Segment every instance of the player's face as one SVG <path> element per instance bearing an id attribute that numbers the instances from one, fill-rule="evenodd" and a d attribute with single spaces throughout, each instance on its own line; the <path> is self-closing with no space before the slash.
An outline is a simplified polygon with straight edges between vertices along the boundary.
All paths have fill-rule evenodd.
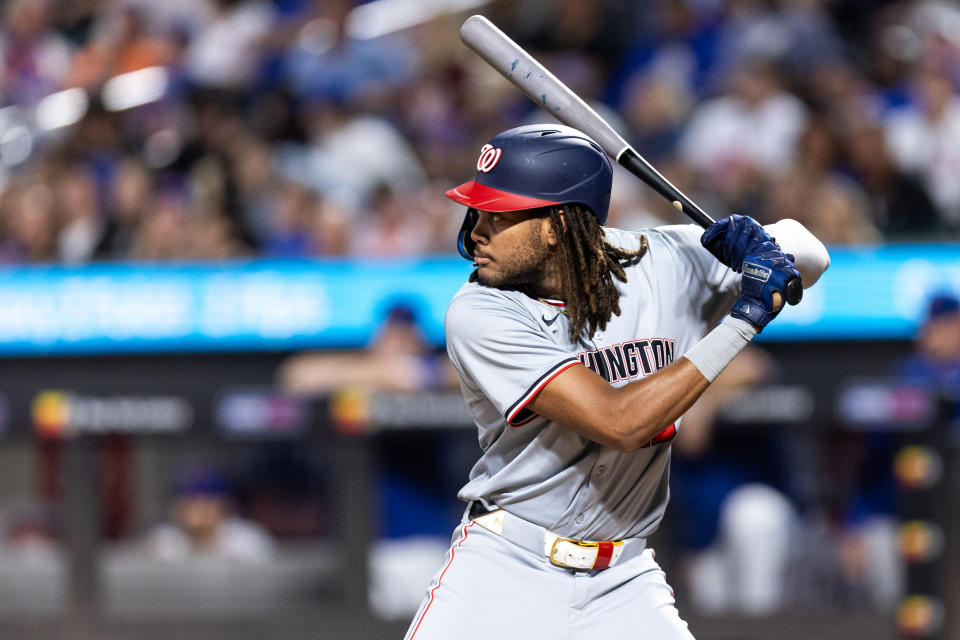
<path id="1" fill-rule="evenodd" d="M 526 212 L 496 212 L 478 211 L 478 220 L 470 235 L 476 246 L 474 255 L 478 283 L 486 286 L 497 287 L 517 286 L 529 284 L 537 286 L 542 284 L 547 277 L 551 258 L 555 249 L 556 241 L 549 222 L 542 216 L 535 217 Z"/>

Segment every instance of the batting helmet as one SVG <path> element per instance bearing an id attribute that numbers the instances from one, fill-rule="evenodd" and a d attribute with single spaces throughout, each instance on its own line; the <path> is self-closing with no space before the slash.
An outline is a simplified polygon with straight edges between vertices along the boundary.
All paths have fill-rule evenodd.
<path id="1" fill-rule="evenodd" d="M 482 147 L 477 164 L 477 173 L 474 179 L 446 192 L 447 197 L 469 208 L 458 237 L 458 250 L 466 259 L 473 260 L 474 242 L 469 238 L 477 217 L 476 210 L 499 212 L 520 210 L 572 203 L 584 205 L 595 215 L 601 225 L 606 224 L 612 183 L 612 166 L 599 145 L 578 130 L 561 125 L 539 124 L 519 127 L 500 133 Z"/>

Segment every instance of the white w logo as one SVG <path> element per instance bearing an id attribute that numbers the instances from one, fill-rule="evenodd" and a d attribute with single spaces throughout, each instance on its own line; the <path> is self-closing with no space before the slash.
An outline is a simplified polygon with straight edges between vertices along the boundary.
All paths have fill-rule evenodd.
<path id="1" fill-rule="evenodd" d="M 484 173 L 490 172 L 495 166 L 501 157 L 502 149 L 494 147 L 488 143 L 484 145 L 481 149 L 480 155 L 477 164 L 477 170 Z"/>

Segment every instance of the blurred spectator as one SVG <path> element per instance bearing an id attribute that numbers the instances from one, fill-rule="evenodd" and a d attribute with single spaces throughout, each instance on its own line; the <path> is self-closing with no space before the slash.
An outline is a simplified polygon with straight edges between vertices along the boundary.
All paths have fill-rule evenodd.
<path id="1" fill-rule="evenodd" d="M 163 193 L 158 195 L 151 215 L 138 229 L 132 244 L 130 257 L 136 260 L 145 260 L 150 261 L 179 259 L 184 257 L 184 249 L 187 243 L 187 220 L 189 213 L 184 204 L 181 196 L 173 193 Z"/>
<path id="2" fill-rule="evenodd" d="M 385 185 L 402 192 L 424 185 L 425 175 L 414 150 L 389 120 L 377 114 L 358 114 L 348 106 L 314 101 L 305 106 L 304 117 L 308 123 L 311 142 L 306 148 L 289 147 L 281 151 L 280 158 L 280 174 L 309 186 L 323 197 L 332 199 L 347 208 L 361 208 L 369 205 L 378 189 Z"/>
<path id="3" fill-rule="evenodd" d="M 259 72 L 262 59 L 261 41 L 265 38 L 275 19 L 274 11 L 270 2 L 255 0 L 199 0 L 200 15 L 208 18 L 192 35 L 184 55 L 183 63 L 188 79 L 202 87 L 235 90 L 249 86 L 256 78 Z"/>
<path id="4" fill-rule="evenodd" d="M 813 191 L 804 195 L 804 206 L 808 213 L 799 219 L 825 244 L 859 244 L 880 242 L 880 233 L 869 219 L 868 202 L 865 192 L 854 182 L 834 176 L 817 184 Z"/>
<path id="5" fill-rule="evenodd" d="M 95 259 L 181 259 L 256 254 L 289 256 L 451 253 L 449 208 L 438 203 L 438 193 L 470 170 L 486 132 L 525 123 L 540 111 L 456 38 L 462 14 L 442 15 L 371 38 L 377 5 L 341 0 L 88 1 L 54 7 L 52 0 L 12 0 L 4 5 L 0 30 L 1 100 L 16 108 L 0 112 L 0 205 L 9 216 L 0 222 L 0 258 L 6 261 L 84 261 Z M 960 189 L 956 182 L 960 113 L 957 96 L 960 9 L 941 2 L 888 2 L 854 6 L 798 0 L 675 1 L 645 3 L 564 1 L 555 6 L 525 1 L 487 4 L 485 11 L 617 126 L 645 157 L 709 212 L 744 212 L 765 221 L 790 216 L 818 226 L 834 242 L 862 242 L 960 231 Z M 118 74 L 159 64 L 170 71 L 164 92 L 143 104 L 118 111 L 101 91 L 106 80 Z M 622 182 L 615 189 L 615 218 L 630 229 L 661 222 L 684 222 L 665 202 Z M 43 214 L 45 196 L 22 198 L 25 183 L 44 184 L 54 210 Z M 47 95 L 72 86 L 85 88 L 60 102 L 39 103 Z M 91 194 L 71 168 L 83 164 L 97 187 Z"/>
<path id="6" fill-rule="evenodd" d="M 159 559 L 172 562 L 183 562 L 199 556 L 249 563 L 260 563 L 268 561 L 274 553 L 274 543 L 264 529 L 255 523 L 241 519 L 232 513 L 233 502 L 226 479 L 218 472 L 209 468 L 199 467 L 181 471 L 175 481 L 173 504 L 171 508 L 171 522 L 159 525 L 150 533 L 147 541 L 148 551 Z"/>
<path id="7" fill-rule="evenodd" d="M 70 69 L 64 81 L 65 86 L 97 90 L 111 77 L 153 66 L 167 65 L 173 62 L 175 50 L 172 43 L 166 39 L 149 33 L 144 10 L 137 6 L 121 3 L 110 3 L 103 7 L 97 31 L 86 45 L 73 56 Z"/>
<path id="8" fill-rule="evenodd" d="M 279 257 L 302 257 L 310 254 L 310 217 L 315 213 L 317 206 L 316 197 L 306 188 L 291 181 L 277 187 L 271 200 L 270 207 L 266 212 L 270 226 L 263 241 L 263 253 L 268 256 Z"/>
<path id="9" fill-rule="evenodd" d="M 108 213 L 107 225 L 96 251 L 97 257 L 104 259 L 126 259 L 130 257 L 137 230 L 151 212 L 154 185 L 152 175 L 137 157 L 128 156 L 118 163 L 110 185 L 106 209 Z"/>
<path id="10" fill-rule="evenodd" d="M 352 0 L 326 0 L 322 2 L 312 2 L 315 8 L 313 17 L 306 23 L 287 53 L 284 65 L 288 83 L 296 94 L 305 97 L 343 102 L 369 101 L 382 99 L 386 93 L 414 80 L 417 72 L 417 50 L 402 34 L 375 38 L 357 37 L 350 32 L 347 18 L 354 6 Z"/>
<path id="11" fill-rule="evenodd" d="M 683 128 L 693 104 L 693 98 L 689 88 L 660 74 L 634 73 L 626 84 L 621 108 L 632 135 L 632 140 L 636 148 L 642 149 L 643 156 L 656 166 L 662 158 L 671 154 L 675 150 Z"/>
<path id="12" fill-rule="evenodd" d="M 414 207 L 412 200 L 400 196 L 384 186 L 375 193 L 370 211 L 354 230 L 355 238 L 352 253 L 365 256 L 396 256 L 422 253 L 431 239 L 430 220 Z"/>
<path id="13" fill-rule="evenodd" d="M 777 63 L 785 72 L 799 78 L 820 66 L 833 62 L 840 56 L 842 46 L 834 27 L 822 3 L 803 0 L 781 0 L 777 2 L 767 2 L 763 0 L 732 0 L 725 3 L 725 13 L 720 25 L 713 73 L 715 81 L 725 82 L 729 74 L 745 63 L 756 60 L 764 60 Z"/>
<path id="14" fill-rule="evenodd" d="M 4 193 L 0 205 L 0 221 L 3 225 L 5 241 L 3 248 L 4 260 L 11 262 L 47 262 L 54 261 L 56 257 L 57 235 L 54 196 L 46 184 L 31 181 L 11 185 Z"/>
<path id="15" fill-rule="evenodd" d="M 887 610 L 895 605 L 904 591 L 904 565 L 898 550 L 898 515 L 902 517 L 904 506 L 896 504 L 898 491 L 894 478 L 895 456 L 904 444 L 902 436 L 888 432 L 849 432 L 833 435 L 827 444 L 829 466 L 825 468 L 830 495 L 826 502 L 836 502 L 834 539 L 837 552 L 838 598 L 850 604 L 867 604 Z M 900 380 L 934 391 L 943 391 L 954 396 L 960 389 L 960 300 L 952 293 L 941 293 L 931 299 L 915 338 L 914 353 L 894 365 L 892 373 Z"/>
<path id="16" fill-rule="evenodd" d="M 16 104 L 31 106 L 48 94 L 60 88 L 70 64 L 71 51 L 67 41 L 52 28 L 50 23 L 52 8 L 52 0 L 12 0 L 4 4 L 2 26 L 0 30 L 0 58 L 2 65 L 0 72 L 0 84 L 4 105 Z"/>
<path id="17" fill-rule="evenodd" d="M 428 580 L 449 544 L 449 529 L 463 509 L 462 503 L 449 498 L 465 477 L 469 464 L 457 465 L 462 458 L 454 438 L 422 433 L 388 432 L 377 437 L 379 480 L 379 540 L 371 547 L 369 559 L 371 607 L 382 617 L 407 617 L 415 610 L 422 596 L 422 579 Z M 457 387 L 458 376 L 444 353 L 429 346 L 417 324 L 414 308 L 401 301 L 391 304 L 377 334 L 369 346 L 360 353 L 309 353 L 294 355 L 281 365 L 277 375 L 280 386 L 288 392 L 317 395 L 358 388 L 372 392 L 415 392 Z"/>
<path id="18" fill-rule="evenodd" d="M 960 101 L 955 88 L 957 60 L 929 62 L 913 75 L 913 86 L 916 94 L 914 103 L 891 114 L 887 121 L 887 133 L 892 154 L 902 171 L 919 175 L 937 207 L 944 224 L 954 229 L 960 228 L 960 182 L 956 178 L 960 170 Z"/>
<path id="19" fill-rule="evenodd" d="M 849 161 L 854 174 L 866 190 L 868 198 L 867 203 L 872 221 L 887 238 L 915 237 L 925 233 L 930 234 L 938 228 L 939 223 L 936 210 L 924 187 L 917 181 L 897 168 L 888 150 L 882 128 L 872 125 L 864 125 L 854 130 L 849 141 Z"/>
<path id="20" fill-rule="evenodd" d="M 632 35 L 635 41 L 622 57 L 623 67 L 620 77 L 614 77 L 611 89 L 616 100 L 623 104 L 630 101 L 627 97 L 645 77 L 655 86 L 666 82 L 682 93 L 702 95 L 706 92 L 709 72 L 714 62 L 718 29 L 723 23 L 717 19 L 714 8 L 696 7 L 694 3 L 667 0 L 655 2 L 643 7 L 641 20 L 646 24 Z"/>
<path id="21" fill-rule="evenodd" d="M 454 386 L 458 378 L 445 354 L 436 351 L 426 340 L 417 324 L 415 311 L 408 305 L 399 302 L 389 309 L 382 325 L 368 347 L 361 353 L 306 353 L 293 356 L 282 365 L 278 372 L 279 383 L 284 390 L 300 394 L 321 394 L 348 387 L 360 387 L 374 390 L 411 392 L 432 388 Z"/>
<path id="22" fill-rule="evenodd" d="M 237 136 L 226 150 L 228 155 L 237 200 L 240 208 L 239 217 L 242 224 L 250 233 L 257 247 L 264 246 L 272 232 L 273 221 L 271 217 L 271 210 L 278 191 L 283 189 L 286 185 L 278 183 L 278 178 L 273 167 L 273 153 L 268 141 L 254 135 L 248 134 Z"/>
<path id="23" fill-rule="evenodd" d="M 739 66 L 730 78 L 727 93 L 704 103 L 697 108 L 679 143 L 680 157 L 705 174 L 733 210 L 744 210 L 760 189 L 765 173 L 787 169 L 793 158 L 797 139 L 804 127 L 807 117 L 806 109 L 800 100 L 782 89 L 776 69 L 768 63 L 753 62 Z"/>
<path id="24" fill-rule="evenodd" d="M 57 191 L 59 215 L 58 254 L 61 261 L 68 264 L 80 264 L 88 262 L 92 258 L 104 232 L 97 184 L 91 172 L 84 165 L 74 165 L 63 172 L 58 179 Z"/>
<path id="25" fill-rule="evenodd" d="M 685 414 L 675 443 L 671 475 L 671 489 L 679 506 L 673 516 L 681 547 L 684 552 L 685 579 L 690 587 L 692 603 L 704 612 L 770 613 L 783 605 L 791 538 L 796 522 L 794 507 L 783 491 L 786 471 L 776 433 L 765 425 L 760 430 L 739 425 L 736 432 L 715 433 L 721 410 L 729 403 L 748 402 L 750 391 L 770 382 L 775 376 L 774 361 L 758 347 L 749 347 L 736 357 L 695 405 Z"/>
<path id="26" fill-rule="evenodd" d="M 349 254 L 351 249 L 351 235 L 354 231 L 351 223 L 353 215 L 348 209 L 332 201 L 326 201 L 314 200 L 314 207 L 310 217 L 309 229 L 311 254 L 321 256 L 343 256 Z"/>
<path id="27" fill-rule="evenodd" d="M 927 388 L 946 391 L 955 394 L 960 394 L 960 301 L 953 293 L 943 293 L 934 297 L 929 303 L 925 320 L 918 331 L 915 340 L 915 353 L 899 365 L 898 373 L 909 380 L 921 384 Z"/>

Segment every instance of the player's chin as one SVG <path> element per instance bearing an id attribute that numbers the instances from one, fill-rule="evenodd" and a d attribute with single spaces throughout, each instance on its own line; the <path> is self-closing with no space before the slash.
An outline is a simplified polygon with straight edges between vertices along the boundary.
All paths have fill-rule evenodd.
<path id="1" fill-rule="evenodd" d="M 479 265 L 474 272 L 476 280 L 479 284 L 490 287 L 496 287 L 503 286 L 505 283 L 503 277 L 488 265 Z"/>

